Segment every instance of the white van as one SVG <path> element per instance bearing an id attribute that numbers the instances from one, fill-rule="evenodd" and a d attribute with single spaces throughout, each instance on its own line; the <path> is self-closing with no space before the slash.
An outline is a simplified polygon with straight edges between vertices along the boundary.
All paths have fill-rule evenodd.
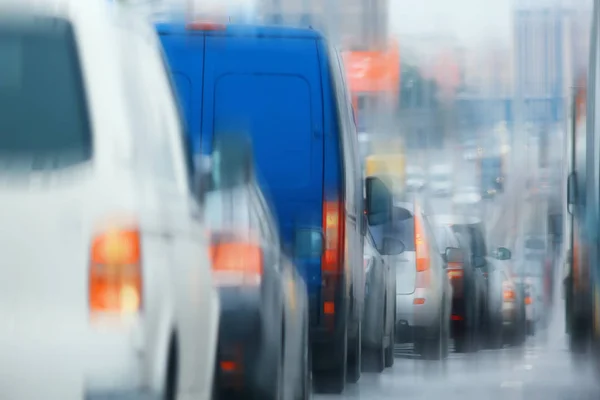
<path id="1" fill-rule="evenodd" d="M 105 0 L 44 0 L 24 5 L 22 0 L 13 0 L 13 8 L 4 0 L 0 5 L 0 215 L 0 253 L 3 261 L 0 267 L 0 355 L 0 391 L 5 399 L 146 399 L 209 398 L 212 387 L 219 309 L 219 302 L 211 281 L 211 271 L 199 206 L 192 192 L 192 165 L 173 93 L 153 27 L 129 16 Z"/>

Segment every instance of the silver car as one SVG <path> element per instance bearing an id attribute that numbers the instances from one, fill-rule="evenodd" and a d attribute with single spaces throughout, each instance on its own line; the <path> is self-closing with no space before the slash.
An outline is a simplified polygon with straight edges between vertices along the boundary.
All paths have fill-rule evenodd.
<path id="1" fill-rule="evenodd" d="M 397 324 L 396 342 L 411 342 L 415 344 L 415 352 L 428 359 L 441 359 L 447 357 L 450 326 L 450 319 L 452 296 L 452 288 L 445 269 L 446 267 L 436 243 L 431 222 L 423 210 L 420 202 L 416 200 L 410 202 L 396 203 L 394 208 L 398 215 L 394 223 L 394 228 L 398 237 L 402 240 L 405 246 L 404 252 L 397 257 L 396 276 L 396 313 Z"/>
<path id="2" fill-rule="evenodd" d="M 396 287 L 394 256 L 403 253 L 405 245 L 396 237 L 385 235 L 385 227 L 368 227 L 364 248 L 365 288 L 365 295 L 364 312 L 362 324 L 362 346 L 363 366 L 376 372 L 382 372 L 384 368 L 394 366 L 394 343 L 396 315 L 395 311 L 396 305 L 395 299 Z"/>

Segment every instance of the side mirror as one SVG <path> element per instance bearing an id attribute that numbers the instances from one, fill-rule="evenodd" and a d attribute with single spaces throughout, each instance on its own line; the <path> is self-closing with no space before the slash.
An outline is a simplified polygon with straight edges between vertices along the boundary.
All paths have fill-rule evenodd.
<path id="1" fill-rule="evenodd" d="M 374 177 L 366 177 L 366 214 L 369 225 L 373 226 L 382 225 L 390 222 L 392 214 L 392 205 L 393 201 L 392 197 L 392 193 L 388 187 L 380 178 Z"/>
<path id="2" fill-rule="evenodd" d="M 499 247 L 495 252 L 494 256 L 495 256 L 496 259 L 504 261 L 505 260 L 510 260 L 512 256 L 511 251 L 503 247 Z"/>
<path id="3" fill-rule="evenodd" d="M 300 229 L 296 230 L 295 234 L 293 254 L 295 259 L 302 259 L 319 258 L 323 255 L 324 249 L 324 234 L 319 230 L 304 228 Z"/>
<path id="4" fill-rule="evenodd" d="M 444 258 L 446 262 L 446 263 L 450 264 L 451 263 L 458 263 L 463 264 L 464 262 L 464 254 L 462 250 L 458 248 L 448 247 L 445 251 Z"/>
<path id="5" fill-rule="evenodd" d="M 252 179 L 253 175 L 253 157 L 252 148 L 250 140 L 247 136 L 239 134 L 220 134 L 215 136 L 213 146 L 211 172 L 211 179 L 210 190 L 224 190 L 229 189 L 249 183 Z"/>
<path id="6" fill-rule="evenodd" d="M 382 255 L 398 255 L 404 252 L 406 247 L 402 241 L 396 238 L 392 237 L 383 237 Z"/>

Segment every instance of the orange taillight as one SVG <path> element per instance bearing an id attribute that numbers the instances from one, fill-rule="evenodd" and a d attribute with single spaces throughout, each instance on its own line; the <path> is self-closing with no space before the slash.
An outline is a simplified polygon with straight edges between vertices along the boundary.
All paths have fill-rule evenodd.
<path id="1" fill-rule="evenodd" d="M 136 229 L 110 229 L 95 236 L 92 242 L 90 258 L 89 285 L 89 306 L 91 312 L 106 312 L 129 313 L 137 312 L 141 309 L 142 299 L 141 243 L 140 232 Z"/>
<path id="2" fill-rule="evenodd" d="M 418 207 L 415 207 L 414 220 L 414 224 L 416 267 L 417 274 L 416 281 L 416 288 L 425 288 L 429 286 L 430 280 L 430 258 L 427 240 L 423 224 Z"/>
<path id="3" fill-rule="evenodd" d="M 341 251 L 343 239 L 343 216 L 341 204 L 336 201 L 323 203 L 323 227 L 325 243 L 321 269 L 325 272 L 339 272 L 342 267 L 341 262 Z"/>
<path id="4" fill-rule="evenodd" d="M 525 299 L 525 304 L 528 305 L 532 304 L 532 298 L 529 296 L 528 295 Z"/>
<path id="5" fill-rule="evenodd" d="M 210 247 L 209 256 L 212 263 L 213 278 L 218 286 L 229 285 L 233 286 L 251 284 L 260 284 L 263 273 L 263 253 L 261 247 L 254 243 L 243 241 L 227 241 L 214 244 Z"/>
<path id="6" fill-rule="evenodd" d="M 463 277 L 463 271 L 461 270 L 453 269 L 449 269 L 447 272 L 449 279 L 459 279 Z"/>
<path id="7" fill-rule="evenodd" d="M 503 288 L 503 297 L 504 301 L 514 301 L 515 299 L 515 293 L 514 289 L 510 286 L 506 284 L 505 284 Z"/>

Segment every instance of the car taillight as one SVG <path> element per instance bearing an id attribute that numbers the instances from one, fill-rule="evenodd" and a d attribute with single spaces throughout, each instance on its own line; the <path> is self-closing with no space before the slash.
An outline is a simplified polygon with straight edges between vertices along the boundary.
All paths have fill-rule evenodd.
<path id="1" fill-rule="evenodd" d="M 511 285 L 504 282 L 503 287 L 503 297 L 504 301 L 506 301 L 511 302 L 515 300 L 515 292 Z"/>
<path id="2" fill-rule="evenodd" d="M 416 264 L 416 280 L 415 285 L 417 289 L 423 289 L 429 287 L 431 277 L 430 262 L 430 258 L 427 240 L 425 234 L 425 230 L 418 210 L 415 210 L 414 217 L 414 232 Z M 414 304 L 424 304 L 426 298 L 416 295 L 413 301 Z"/>
<path id="3" fill-rule="evenodd" d="M 238 286 L 247 285 L 254 286 L 261 284 L 263 273 L 263 253 L 261 247 L 255 244 L 242 241 L 238 242 L 234 241 L 217 242 L 210 247 L 209 256 L 212 263 L 212 268 L 214 283 L 218 286 Z"/>
<path id="4" fill-rule="evenodd" d="M 460 279 L 463 277 L 463 273 L 462 266 L 459 268 L 456 267 L 452 268 L 448 267 L 447 274 L 449 278 L 450 279 Z"/>
<path id="5" fill-rule="evenodd" d="M 89 273 L 89 307 L 91 312 L 130 313 L 135 313 L 141 310 L 142 300 L 141 239 L 139 231 L 135 229 L 123 229 L 115 228 L 101 232 L 93 238 L 91 247 Z"/>
<path id="6" fill-rule="evenodd" d="M 529 296 L 528 295 L 525 299 L 525 304 L 528 305 L 532 304 L 532 298 Z"/>
<path id="7" fill-rule="evenodd" d="M 335 298 L 339 280 L 344 266 L 343 254 L 344 248 L 345 219 L 343 203 L 336 201 L 323 201 L 323 218 L 322 222 L 325 242 L 324 251 L 321 261 L 322 281 L 323 281 L 322 296 L 323 313 L 326 318 L 325 324 L 329 329 L 333 329 L 334 325 L 333 315 L 335 314 Z"/>

